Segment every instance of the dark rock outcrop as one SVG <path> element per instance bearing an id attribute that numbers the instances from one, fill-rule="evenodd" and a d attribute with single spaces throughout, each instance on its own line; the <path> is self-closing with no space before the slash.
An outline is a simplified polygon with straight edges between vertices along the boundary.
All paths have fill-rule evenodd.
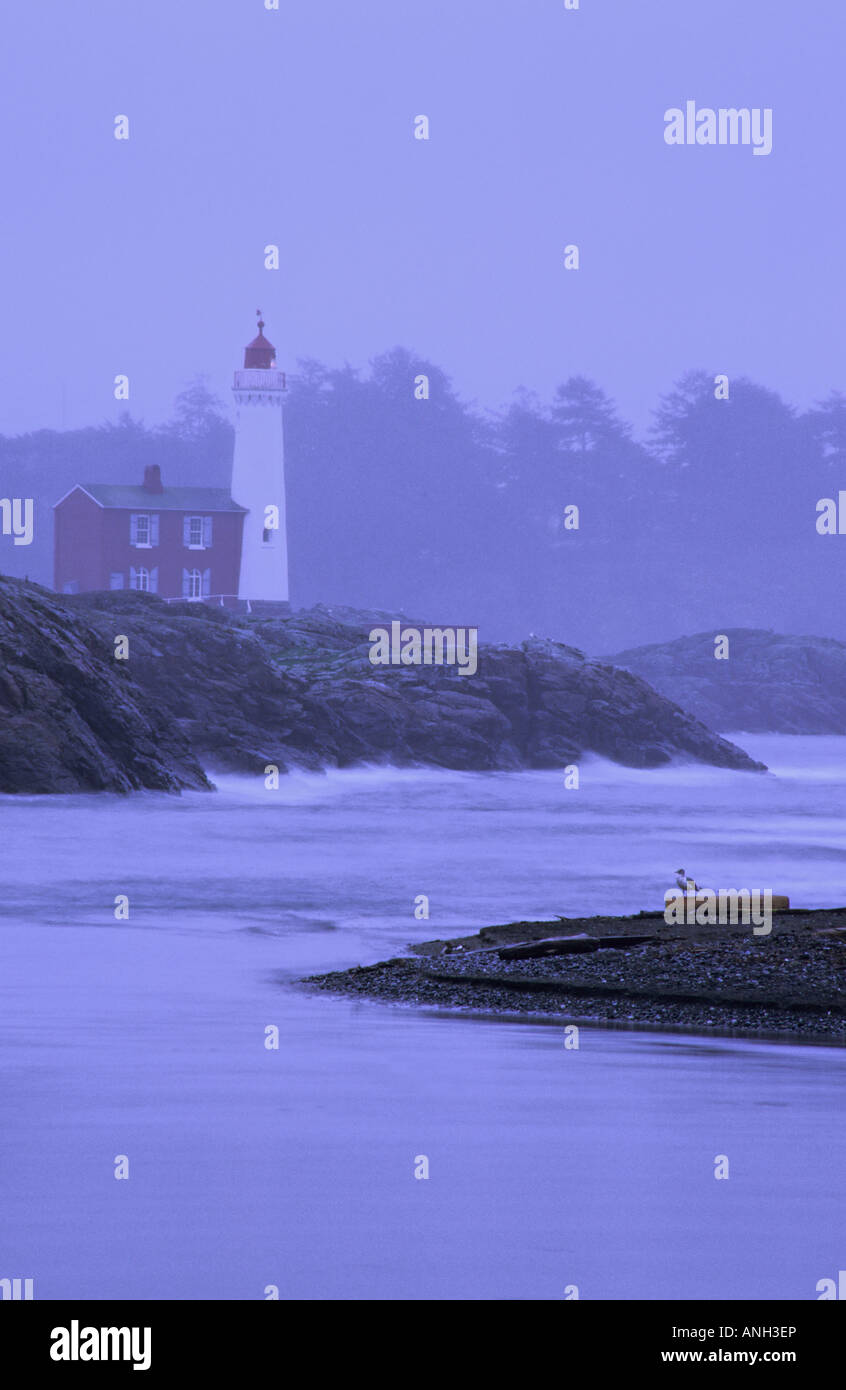
<path id="1" fill-rule="evenodd" d="M 131 679 L 125 662 L 114 660 L 114 644 L 71 613 L 55 597 L 37 586 L 0 577 L 0 792 L 54 793 L 94 790 L 124 791 L 145 788 L 174 791 L 184 787 L 208 787 L 207 779 L 182 734 Z"/>
<path id="2" fill-rule="evenodd" d="M 635 673 L 712 728 L 753 733 L 773 732 L 792 734 L 846 734 L 846 644 L 832 639 L 786 635 L 760 629 L 719 629 L 729 640 L 729 659 L 715 660 L 715 631 L 624 651 L 606 659 Z"/>
<path id="3" fill-rule="evenodd" d="M 202 768 L 261 774 L 268 763 L 285 770 L 381 761 L 474 770 L 565 767 L 590 751 L 632 767 L 654 767 L 678 758 L 755 771 L 762 766 L 668 701 L 635 675 L 587 659 L 580 651 L 549 641 L 532 638 L 517 647 L 481 647 L 477 674 L 463 677 L 450 667 L 374 667 L 369 661 L 369 631 L 395 616 L 321 607 L 301 612 L 265 610 L 249 616 L 190 602 L 166 603 L 152 595 L 122 592 L 60 597 L 22 581 L 0 582 L 0 791 L 202 787 Z M 114 639 L 119 633 L 129 638 L 129 660 L 114 660 Z"/>
<path id="4" fill-rule="evenodd" d="M 668 702 L 637 677 L 590 660 L 573 648 L 534 638 L 516 647 L 480 647 L 477 674 L 463 677 L 448 667 L 374 667 L 369 661 L 369 632 L 396 616 L 319 606 L 311 610 L 234 616 L 221 609 L 191 603 L 164 603 L 147 594 L 88 594 L 72 601 L 106 637 L 114 633 L 117 623 L 131 637 L 131 673 L 152 702 L 175 719 L 203 764 L 212 769 L 260 771 L 268 762 L 285 769 L 386 760 L 398 765 L 425 764 L 470 770 L 564 767 L 589 751 L 634 767 L 652 767 L 679 757 L 748 771 L 760 768 L 747 755 Z"/>

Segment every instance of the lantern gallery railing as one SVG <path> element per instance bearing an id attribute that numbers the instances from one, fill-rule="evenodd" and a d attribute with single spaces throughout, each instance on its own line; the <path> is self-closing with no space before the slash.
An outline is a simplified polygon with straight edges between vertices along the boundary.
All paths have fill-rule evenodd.
<path id="1" fill-rule="evenodd" d="M 250 368 L 236 370 L 234 374 L 234 390 L 287 390 L 286 373 L 275 369 Z"/>

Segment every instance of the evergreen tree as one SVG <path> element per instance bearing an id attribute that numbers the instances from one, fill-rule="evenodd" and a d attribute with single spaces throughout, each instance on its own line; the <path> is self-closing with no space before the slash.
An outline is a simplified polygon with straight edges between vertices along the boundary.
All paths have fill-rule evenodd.
<path id="1" fill-rule="evenodd" d="M 817 462 L 832 470 L 842 470 L 846 464 L 846 394 L 835 389 L 800 419 L 809 450 Z"/>
<path id="2" fill-rule="evenodd" d="M 630 441 L 631 428 L 621 420 L 612 402 L 603 390 L 588 378 L 576 375 L 571 377 L 556 389 L 550 416 L 555 427 L 558 447 L 563 452 L 581 456 L 606 453 Z"/>

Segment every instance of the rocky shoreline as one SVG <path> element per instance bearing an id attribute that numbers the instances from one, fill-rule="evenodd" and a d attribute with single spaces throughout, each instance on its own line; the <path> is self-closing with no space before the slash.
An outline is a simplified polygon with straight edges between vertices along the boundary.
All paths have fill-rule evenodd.
<path id="1" fill-rule="evenodd" d="M 477 672 L 463 677 L 453 666 L 373 666 L 368 633 L 397 615 L 321 606 L 293 613 L 286 604 L 256 604 L 250 615 L 200 603 L 166 602 L 152 594 L 122 591 L 58 596 L 34 584 L 0 577 L 0 793 L 25 793 L 209 787 L 205 773 L 238 772 L 263 778 L 269 764 L 284 772 L 371 763 L 474 771 L 562 769 L 594 754 L 629 767 L 651 768 L 680 759 L 754 773 L 765 768 L 634 675 L 594 660 L 563 644 L 535 637 L 516 645 L 480 645 Z"/>
<path id="2" fill-rule="evenodd" d="M 622 651 L 602 659 L 636 674 L 712 728 L 757 733 L 840 735 L 846 732 L 846 643 L 828 638 L 777 633 L 767 630 L 726 628 L 721 631 L 727 643 L 728 660 L 715 660 L 715 635 L 713 631 Z"/>
<path id="3" fill-rule="evenodd" d="M 753 936 L 750 925 L 707 927 L 668 925 L 661 913 L 517 923 L 483 929 L 474 936 L 429 942 L 412 948 L 412 955 L 312 977 L 302 983 L 309 989 L 456 1011 L 664 1031 L 680 1031 L 846 1046 L 846 907 L 827 910 L 791 910 L 774 916 L 770 935 Z M 531 955 L 514 947 L 519 943 L 534 950 L 565 953 Z"/>

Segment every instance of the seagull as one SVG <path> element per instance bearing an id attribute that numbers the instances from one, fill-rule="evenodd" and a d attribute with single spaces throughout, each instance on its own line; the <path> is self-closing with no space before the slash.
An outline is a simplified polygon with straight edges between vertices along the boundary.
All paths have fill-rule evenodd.
<path id="1" fill-rule="evenodd" d="M 700 891 L 700 886 L 696 883 L 694 879 L 686 877 L 684 868 L 681 868 L 676 871 L 676 882 L 678 887 L 684 892 L 695 892 Z"/>

